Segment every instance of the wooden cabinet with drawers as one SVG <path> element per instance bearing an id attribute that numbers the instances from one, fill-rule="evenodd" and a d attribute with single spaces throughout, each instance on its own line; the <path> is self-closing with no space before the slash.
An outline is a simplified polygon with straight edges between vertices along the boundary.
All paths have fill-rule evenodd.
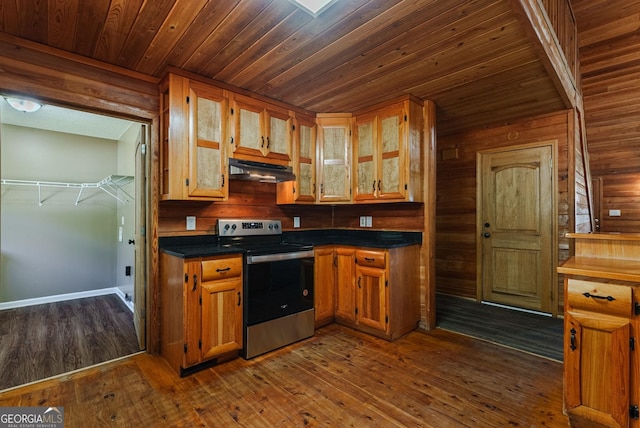
<path id="1" fill-rule="evenodd" d="M 389 340 L 393 340 L 415 329 L 420 319 L 419 280 L 419 245 L 385 249 L 360 248 L 345 246 L 325 247 L 316 250 L 316 273 L 315 284 L 316 294 L 322 296 L 335 295 L 333 311 L 329 311 L 327 297 L 316 298 L 316 313 L 321 310 L 320 324 L 317 315 L 316 324 L 324 325 L 333 319 L 337 322 Z"/>
<path id="2" fill-rule="evenodd" d="M 565 274 L 564 391 L 565 410 L 573 426 L 640 427 L 638 404 L 640 397 L 640 358 L 636 349 L 640 327 L 640 268 L 637 261 L 640 257 L 640 235 L 602 234 L 569 234 L 575 241 L 576 255 L 559 267 L 557 272 Z"/>
<path id="3" fill-rule="evenodd" d="M 242 255 L 230 255 L 191 259 L 184 259 L 161 252 L 160 304 L 161 310 L 161 354 L 181 376 L 202 363 L 223 361 L 237 356 L 243 345 L 242 329 L 243 299 L 242 293 L 243 269 Z"/>

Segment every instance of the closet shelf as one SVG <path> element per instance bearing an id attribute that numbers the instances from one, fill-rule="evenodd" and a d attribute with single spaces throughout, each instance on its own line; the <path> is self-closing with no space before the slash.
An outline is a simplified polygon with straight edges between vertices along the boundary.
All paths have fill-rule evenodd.
<path id="1" fill-rule="evenodd" d="M 134 181 L 134 176 L 110 175 L 100 181 L 93 183 L 81 183 L 61 182 L 43 181 L 25 180 L 1 179 L 1 185 L 32 186 L 38 187 L 38 197 L 39 207 L 44 203 L 41 194 L 41 187 L 69 188 L 78 190 L 78 194 L 74 205 L 78 205 L 81 201 L 82 193 L 84 189 L 99 189 L 103 191 L 114 198 L 123 203 L 131 201 L 134 199 L 130 194 L 123 189 L 124 186 Z"/>

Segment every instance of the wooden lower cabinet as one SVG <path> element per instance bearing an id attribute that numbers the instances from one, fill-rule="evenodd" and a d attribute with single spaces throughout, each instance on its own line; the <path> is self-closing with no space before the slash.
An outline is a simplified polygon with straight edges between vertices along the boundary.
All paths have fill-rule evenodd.
<path id="1" fill-rule="evenodd" d="M 575 426 L 596 422 L 595 426 L 618 427 L 638 426 L 637 417 L 634 419 L 638 397 L 638 358 L 634 353 L 638 324 L 634 301 L 639 297 L 637 287 L 606 283 L 601 280 L 584 280 L 568 278 L 566 284 L 567 307 L 565 313 L 565 339 L 564 348 L 565 380 L 565 406 L 567 413 Z"/>
<path id="2" fill-rule="evenodd" d="M 574 240 L 574 255 L 557 268 L 557 272 L 564 275 L 564 409 L 573 427 L 623 427 L 640 428 L 640 350 L 638 341 L 640 329 L 640 270 L 637 265 L 640 258 L 640 234 L 600 233 L 567 233 L 567 237 Z"/>
<path id="3" fill-rule="evenodd" d="M 334 321 L 335 308 L 335 290 L 334 249 L 331 245 L 327 247 L 317 247 L 314 251 L 314 294 L 315 324 L 316 328 L 326 325 Z"/>
<path id="4" fill-rule="evenodd" d="M 315 287 L 316 293 L 327 294 L 327 291 L 318 291 L 319 286 L 335 290 L 335 304 L 333 316 L 337 322 L 389 340 L 393 340 L 416 328 L 420 319 L 419 278 L 419 245 L 388 249 L 369 249 L 341 246 L 333 247 L 333 265 L 325 268 L 320 276 L 317 269 Z M 334 285 L 329 285 L 328 277 L 334 277 Z M 319 278 L 325 278 L 321 284 L 317 282 Z M 330 318 L 328 314 L 322 319 L 326 320 Z M 321 266 L 329 266 L 327 262 Z"/>
<path id="5" fill-rule="evenodd" d="M 181 375 L 187 374 L 201 364 L 218 362 L 236 357 L 242 348 L 243 261 L 241 255 L 221 256 L 192 259 L 184 259 L 161 252 L 161 285 L 160 290 L 161 320 L 161 354 L 175 371 Z"/>

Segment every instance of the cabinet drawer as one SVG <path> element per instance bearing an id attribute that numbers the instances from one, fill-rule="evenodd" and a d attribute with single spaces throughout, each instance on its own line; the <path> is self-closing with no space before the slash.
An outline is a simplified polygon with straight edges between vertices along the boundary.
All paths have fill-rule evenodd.
<path id="1" fill-rule="evenodd" d="M 243 267 L 242 256 L 236 256 L 234 257 L 227 257 L 208 260 L 202 260 L 202 281 L 211 281 L 241 276 Z"/>
<path id="2" fill-rule="evenodd" d="M 576 309 L 581 309 L 598 313 L 630 317 L 632 313 L 633 301 L 631 287 L 573 279 L 568 279 L 568 303 L 571 308 Z"/>
<path id="3" fill-rule="evenodd" d="M 355 256 L 356 256 L 356 263 L 362 266 L 366 266 L 382 268 L 386 268 L 386 251 L 380 250 L 356 250 Z"/>

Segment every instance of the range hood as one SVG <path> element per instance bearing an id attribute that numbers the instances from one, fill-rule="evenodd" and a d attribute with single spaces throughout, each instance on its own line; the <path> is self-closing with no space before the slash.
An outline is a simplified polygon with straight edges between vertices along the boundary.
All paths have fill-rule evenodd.
<path id="1" fill-rule="evenodd" d="M 234 179 L 272 183 L 291 181 L 295 180 L 295 176 L 292 171 L 291 167 L 258 162 L 255 162 L 230 158 L 229 161 L 229 178 Z"/>

